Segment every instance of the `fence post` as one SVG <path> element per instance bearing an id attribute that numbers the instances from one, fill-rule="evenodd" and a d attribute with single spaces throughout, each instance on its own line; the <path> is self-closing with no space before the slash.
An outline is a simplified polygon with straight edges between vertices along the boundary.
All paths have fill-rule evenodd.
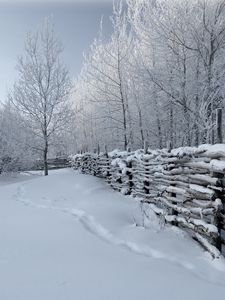
<path id="1" fill-rule="evenodd" d="M 222 234 L 221 230 L 223 229 L 222 219 L 221 216 L 222 212 L 224 209 L 224 192 L 218 190 L 216 194 L 217 199 L 218 199 L 217 201 L 221 200 L 221 204 L 219 201 L 217 204 L 217 209 L 215 214 L 213 218 L 213 224 L 217 227 L 218 231 L 218 234 L 214 240 L 212 241 L 215 247 L 221 252 L 222 250 L 222 238 L 221 234 Z M 217 177 L 220 181 L 220 182 L 219 186 L 223 188 L 224 188 L 224 174 L 214 172 L 213 175 L 213 177 Z"/>
<path id="2" fill-rule="evenodd" d="M 149 170 L 149 166 L 145 166 L 144 162 L 146 161 L 143 158 L 143 166 L 145 173 L 144 171 L 145 176 L 144 183 L 143 181 L 144 187 L 144 192 L 145 194 L 149 194 L 149 191 L 150 181 L 145 178 L 149 177 L 149 173 L 148 175 Z M 147 154 L 148 149 L 148 145 L 146 141 L 144 143 L 144 153 Z"/>
<path id="3" fill-rule="evenodd" d="M 132 193 L 133 183 L 133 178 L 132 165 L 132 161 L 130 160 L 127 164 L 128 172 L 127 170 L 128 182 L 128 194 L 131 194 Z M 131 150 L 130 149 L 130 148 L 127 149 L 128 153 L 128 157 Z"/>
<path id="4" fill-rule="evenodd" d="M 106 162 L 107 160 L 106 165 L 106 170 L 107 168 L 106 173 L 106 180 L 109 185 L 111 182 L 110 177 L 111 173 L 110 175 L 110 165 L 111 167 L 109 160 L 107 145 L 105 145 L 105 150 Z"/>
<path id="5" fill-rule="evenodd" d="M 222 227 L 221 224 L 221 208 L 218 207 L 218 208 L 214 217 L 214 222 L 213 222 L 215 226 L 216 226 L 218 230 L 218 234 L 214 241 L 214 243 L 213 243 L 216 248 L 221 252 L 222 251 L 222 247 L 221 232 Z"/>
<path id="6" fill-rule="evenodd" d="M 171 211 L 172 215 L 177 216 L 178 214 L 178 212 L 174 209 L 172 209 L 172 213 Z M 171 224 L 174 226 L 178 226 L 178 222 L 177 221 L 173 221 Z M 176 197 L 176 193 L 171 193 L 171 197 Z M 173 201 L 172 202 L 173 205 L 177 205 L 177 202 Z M 172 184 L 171 184 L 171 186 L 176 186 Z"/>

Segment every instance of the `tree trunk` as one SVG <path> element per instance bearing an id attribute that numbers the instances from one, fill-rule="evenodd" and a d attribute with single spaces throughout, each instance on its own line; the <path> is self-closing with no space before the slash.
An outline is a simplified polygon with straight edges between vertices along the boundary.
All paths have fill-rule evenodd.
<path id="1" fill-rule="evenodd" d="M 45 113 L 44 120 L 44 130 L 43 134 L 44 142 L 44 158 L 43 156 L 44 162 L 44 175 L 47 176 L 48 174 L 48 164 L 47 160 L 48 148 L 48 142 L 47 125 L 47 120 L 46 115 Z M 45 106 L 45 110 L 46 112 L 46 108 Z"/>
<path id="2" fill-rule="evenodd" d="M 47 176 L 48 174 L 48 164 L 47 160 L 48 146 L 46 142 L 44 152 L 44 158 L 43 156 L 44 162 L 44 175 Z"/>
<path id="3" fill-rule="evenodd" d="M 195 105 L 195 109 L 196 117 L 195 115 L 194 133 L 194 142 L 195 146 L 199 146 L 200 140 L 199 123 L 200 120 L 199 115 L 199 100 L 200 84 L 199 80 L 200 76 L 200 58 L 198 54 L 197 61 L 196 70 L 196 74 L 195 78 L 197 89 L 196 88 Z"/>
<path id="4" fill-rule="evenodd" d="M 126 151 L 128 146 L 127 129 L 127 110 L 128 104 L 124 102 L 126 101 L 123 90 L 123 86 L 121 74 L 121 62 L 119 48 L 118 50 L 118 59 L 117 63 L 119 83 L 119 91 L 121 99 L 122 113 L 123 123 L 123 127 L 124 133 L 123 131 L 124 138 L 124 142 L 123 140 L 124 146 L 124 150 Z"/>
<path id="5" fill-rule="evenodd" d="M 138 110 L 139 122 L 140 137 L 141 139 L 141 148 L 145 147 L 144 146 L 144 133 L 143 126 L 142 113 L 141 109 L 139 105 L 137 105 Z"/>
<path id="6" fill-rule="evenodd" d="M 157 117 L 157 123 L 158 137 L 158 145 L 159 149 L 162 149 L 163 148 L 162 141 L 162 134 L 161 123 L 158 115 Z"/>
<path id="7" fill-rule="evenodd" d="M 188 146 L 191 146 L 191 142 L 190 127 L 190 116 L 186 102 L 185 100 L 184 102 L 183 113 L 184 113 L 185 129 L 185 135 L 186 143 L 184 143 Z"/>
<path id="8" fill-rule="evenodd" d="M 222 127 L 222 110 L 220 107 L 219 110 L 218 108 L 216 112 L 217 114 L 216 122 L 217 138 L 217 143 L 223 143 Z"/>
<path id="9" fill-rule="evenodd" d="M 173 109 L 173 104 L 171 98 L 169 104 L 170 105 L 169 112 L 169 137 L 171 145 L 171 148 L 174 148 L 174 141 L 173 137 L 174 133 L 174 126 L 173 122 L 174 124 Z"/>
<path id="10" fill-rule="evenodd" d="M 126 110 L 126 106 L 124 97 L 122 89 L 122 85 L 120 76 L 120 72 L 119 70 L 120 86 L 120 92 L 121 98 L 122 112 L 123 122 L 124 138 L 124 149 L 126 152 L 128 144 L 127 135 L 127 121 Z"/>

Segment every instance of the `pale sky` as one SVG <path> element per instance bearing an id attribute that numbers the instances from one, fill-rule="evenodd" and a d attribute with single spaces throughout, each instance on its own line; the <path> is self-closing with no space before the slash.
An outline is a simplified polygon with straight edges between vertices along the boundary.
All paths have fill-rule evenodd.
<path id="1" fill-rule="evenodd" d="M 87 52 L 91 44 L 98 33 L 101 17 L 104 16 L 104 32 L 106 37 L 110 35 L 111 30 L 111 24 L 108 17 L 112 14 L 112 6 L 113 0 L 46 0 L 0 0 L 0 38 L 1 42 L 0 47 L 0 101 L 5 102 L 7 91 L 12 86 L 17 74 L 15 68 L 17 61 L 17 57 L 23 53 L 23 48 L 24 42 L 27 32 L 35 30 L 39 27 L 46 16 L 53 16 L 55 26 L 55 30 L 59 38 L 62 42 L 64 46 L 63 59 L 69 70 L 72 77 L 76 77 L 79 73 L 81 68 L 83 57 L 83 51 Z"/>

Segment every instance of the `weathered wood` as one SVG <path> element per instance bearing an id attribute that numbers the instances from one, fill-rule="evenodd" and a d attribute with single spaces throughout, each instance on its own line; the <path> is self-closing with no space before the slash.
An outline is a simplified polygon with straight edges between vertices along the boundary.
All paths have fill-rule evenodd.
<path id="1" fill-rule="evenodd" d="M 151 152 L 145 144 L 145 149 L 138 152 L 107 153 L 107 147 L 105 153 L 92 154 L 88 153 L 76 156 L 73 162 L 73 167 L 81 170 L 81 172 L 94 175 L 105 178 L 112 188 L 123 193 L 142 198 L 144 202 L 149 203 L 157 214 L 164 217 L 165 221 L 187 229 L 210 253 L 214 252 L 215 257 L 214 245 L 221 251 L 224 239 L 220 233 L 225 227 L 225 197 L 224 193 L 225 183 L 224 177 L 225 169 L 225 147 L 219 151 L 215 148 L 210 151 L 202 149 L 182 148 L 168 152 L 164 149 Z M 223 200 L 221 205 L 218 199 Z"/>

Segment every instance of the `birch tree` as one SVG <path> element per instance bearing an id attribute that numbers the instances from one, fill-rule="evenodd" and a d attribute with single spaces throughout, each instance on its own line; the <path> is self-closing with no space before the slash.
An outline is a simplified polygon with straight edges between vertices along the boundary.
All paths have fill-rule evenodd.
<path id="1" fill-rule="evenodd" d="M 109 42 L 103 42 L 101 37 L 94 42 L 92 46 L 89 54 L 86 58 L 83 70 L 84 81 L 88 82 L 89 90 L 89 98 L 91 103 L 98 107 L 98 117 L 102 117 L 102 122 L 105 123 L 105 128 L 110 127 L 110 132 L 125 150 L 132 139 L 129 124 L 130 119 L 129 112 L 129 107 L 127 95 L 127 64 L 128 58 L 132 45 L 132 38 L 129 34 L 126 16 L 123 10 L 122 1 L 120 3 L 114 6 L 112 21 L 114 31 L 113 32 Z"/>
<path id="2" fill-rule="evenodd" d="M 71 82 L 67 71 L 60 59 L 62 48 L 61 44 L 56 37 L 54 31 L 53 26 L 49 20 L 46 20 L 39 31 L 35 33 L 28 34 L 25 44 L 24 54 L 18 59 L 17 69 L 19 74 L 19 78 L 15 84 L 12 93 L 10 97 L 15 106 L 27 121 L 32 129 L 32 131 L 38 144 L 33 145 L 37 150 L 42 152 L 43 157 L 44 173 L 48 176 L 48 169 L 47 158 L 52 136 L 58 132 L 64 129 L 70 117 L 69 96 L 71 89 Z"/>
<path id="3" fill-rule="evenodd" d="M 101 142 L 108 144 L 110 148 L 131 146 L 135 148 L 143 146 L 145 139 L 152 148 L 164 148 L 168 143 L 172 147 L 197 145 L 201 143 L 215 143 L 216 121 L 216 111 L 220 108 L 224 109 L 225 87 L 225 0 L 127 0 L 128 10 L 114 7 L 113 20 L 113 32 L 110 40 L 106 42 L 100 38 L 93 44 L 90 54 L 86 60 L 82 71 L 84 99 L 83 111 L 85 132 L 83 138 L 87 144 Z"/>
<path id="4" fill-rule="evenodd" d="M 187 0 L 166 0 L 146 1 L 128 0 L 130 21 L 144 51 L 146 45 L 153 46 L 157 55 L 155 66 L 151 66 L 153 59 L 151 54 L 148 56 L 147 71 L 152 82 L 163 92 L 166 97 L 183 115 L 183 120 L 180 125 L 184 133 L 185 140 L 179 142 L 180 144 L 191 145 L 195 139 L 195 144 L 199 142 L 214 142 L 214 136 L 215 110 L 222 105 L 222 88 L 221 79 L 224 78 L 224 52 L 225 30 L 225 5 L 223 0 Z"/>

